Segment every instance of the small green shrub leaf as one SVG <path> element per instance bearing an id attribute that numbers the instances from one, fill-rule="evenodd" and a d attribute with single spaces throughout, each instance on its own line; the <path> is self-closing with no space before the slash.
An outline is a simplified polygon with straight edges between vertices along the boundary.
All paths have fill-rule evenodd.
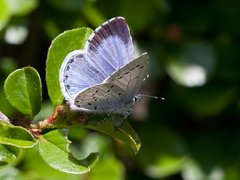
<path id="1" fill-rule="evenodd" d="M 84 127 L 95 130 L 110 136 L 121 141 L 125 144 L 130 146 L 136 154 L 139 150 L 141 146 L 141 142 L 138 135 L 134 129 L 132 127 L 128 121 L 124 121 L 118 126 L 114 126 L 112 122 L 107 120 L 98 121 L 96 124 L 96 120 L 93 121 L 89 121 L 87 125 L 84 125 Z"/>
<path id="2" fill-rule="evenodd" d="M 68 148 L 70 142 L 67 138 L 68 129 L 60 129 L 62 130 L 57 129 L 59 130 L 54 130 L 47 133 L 40 138 L 39 147 L 39 151 L 41 156 L 46 163 L 51 166 L 51 167 L 64 172 L 72 174 L 82 174 L 90 171 L 90 167 L 94 165 L 98 158 L 98 153 L 91 153 L 87 158 L 80 160 L 79 160 L 74 157 L 73 156 Z"/>
<path id="3" fill-rule="evenodd" d="M 0 166 L 6 165 L 10 164 L 16 160 L 19 155 L 21 151 L 20 149 L 12 146 L 4 145 L 0 144 Z"/>
<path id="4" fill-rule="evenodd" d="M 14 126 L 9 123 L 6 123 L 2 121 L 0 121 L 0 144 L 7 145 L 9 145 L 21 148 L 29 148 L 33 147 L 36 143 L 36 141 L 29 131 L 24 128 L 18 126 Z"/>
<path id="5" fill-rule="evenodd" d="M 30 67 L 24 67 L 26 68 L 19 69 L 11 73 L 6 80 L 4 84 L 4 90 L 7 98 L 11 105 L 13 106 L 22 113 L 31 117 L 31 118 L 39 112 L 41 108 L 41 81 L 38 73 L 34 68 Z"/>
<path id="6" fill-rule="evenodd" d="M 30 0 L 25 1 L 27 0 L 9 0 L 11 1 L 6 1 L 9 8 L 9 10 L 12 14 L 17 15 L 25 15 L 29 13 L 36 8 L 38 4 L 38 0 L 34 0 L 28 1 Z"/>
<path id="7" fill-rule="evenodd" d="M 46 66 L 46 79 L 48 91 L 50 99 L 55 106 L 56 106 L 62 103 L 63 99 L 63 97 L 60 89 L 59 80 L 59 72 L 62 62 L 68 53 L 74 50 L 78 50 L 83 49 L 85 43 L 87 39 L 93 31 L 89 28 L 78 28 L 80 29 L 75 29 L 67 31 L 66 31 L 58 36 L 53 40 L 48 52 Z"/>
<path id="8" fill-rule="evenodd" d="M 0 0 L 0 5 L 1 9 L 0 14 L 0 30 L 1 30 L 5 27 L 8 22 L 10 18 L 11 14 L 9 10 L 7 2 L 3 0 Z"/>

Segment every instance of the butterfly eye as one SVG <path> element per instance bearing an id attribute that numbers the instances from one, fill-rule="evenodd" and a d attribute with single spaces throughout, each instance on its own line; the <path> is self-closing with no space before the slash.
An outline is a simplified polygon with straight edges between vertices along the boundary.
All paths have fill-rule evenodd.
<path id="1" fill-rule="evenodd" d="M 142 94 L 138 94 L 133 97 L 133 102 L 136 102 L 140 99 L 141 95 Z"/>
<path id="2" fill-rule="evenodd" d="M 138 98 L 136 96 L 133 98 L 133 102 L 137 102 Z"/>

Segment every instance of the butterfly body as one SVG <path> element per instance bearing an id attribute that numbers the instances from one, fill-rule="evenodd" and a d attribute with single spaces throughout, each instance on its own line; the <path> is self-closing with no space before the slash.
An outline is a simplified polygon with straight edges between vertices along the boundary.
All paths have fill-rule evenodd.
<path id="1" fill-rule="evenodd" d="M 110 20 L 98 27 L 90 37 L 83 50 L 77 50 L 69 53 L 63 62 L 60 71 L 60 76 L 59 74 L 61 88 L 63 95 L 73 110 L 77 110 L 94 112 L 115 113 L 124 114 L 126 117 L 131 111 L 133 102 L 142 84 L 143 80 L 147 75 L 148 61 L 148 57 L 147 52 L 138 57 L 135 56 L 134 48 L 127 24 L 124 18 L 120 17 L 117 17 Z"/>

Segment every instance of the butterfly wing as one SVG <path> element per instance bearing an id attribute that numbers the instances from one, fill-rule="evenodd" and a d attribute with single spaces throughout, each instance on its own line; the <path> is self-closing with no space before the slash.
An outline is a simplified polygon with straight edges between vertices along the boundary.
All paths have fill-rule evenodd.
<path id="1" fill-rule="evenodd" d="M 89 38 L 85 46 L 83 51 L 74 51 L 68 54 L 63 63 L 60 70 L 60 78 L 59 76 L 62 91 L 65 98 L 69 101 L 72 108 L 75 109 L 87 111 L 110 112 L 115 112 L 126 113 L 133 102 L 133 98 L 139 90 L 142 84 L 144 77 L 146 76 L 148 64 L 148 57 L 146 53 L 139 57 L 135 58 L 134 48 L 128 26 L 124 18 L 120 17 L 111 19 L 97 28 Z"/>
<path id="2" fill-rule="evenodd" d="M 61 89 L 64 96 L 67 100 L 71 101 L 76 95 L 77 94 L 84 89 L 100 83 L 105 79 L 104 75 L 98 70 L 88 61 L 85 59 L 83 51 L 77 50 L 68 54 L 62 64 L 60 70 L 59 77 Z"/>
<path id="3" fill-rule="evenodd" d="M 133 102 L 134 97 L 139 90 L 142 84 L 144 77 L 146 76 L 148 64 L 148 56 L 146 53 L 134 60 L 113 74 L 107 79 L 102 83 L 86 89 L 78 94 L 75 98 L 74 105 L 80 110 L 90 111 L 107 112 L 116 112 L 124 114 L 128 114 L 130 110 L 130 107 Z"/>
<path id="4" fill-rule="evenodd" d="M 98 85 L 88 88 L 82 92 L 78 94 L 75 98 L 74 105 L 80 110 L 89 111 L 106 112 L 110 112 L 119 107 L 120 107 L 122 99 L 126 96 L 126 92 L 125 92 L 120 88 L 117 86 L 110 83 L 105 83 Z"/>
<path id="5" fill-rule="evenodd" d="M 102 72 L 108 77 L 110 75 L 115 71 L 119 69 L 125 65 L 135 58 L 134 52 L 134 48 L 131 36 L 129 30 L 128 26 L 124 18 L 120 17 L 115 17 L 104 23 L 95 30 L 93 34 L 89 37 L 88 41 L 85 46 L 84 49 L 90 61 Z"/>
<path id="6" fill-rule="evenodd" d="M 147 53 L 144 53 L 139 57 L 135 59 L 128 64 L 112 74 L 109 78 L 108 78 L 103 82 L 110 83 L 111 83 L 118 86 L 119 87 L 125 92 L 127 92 L 127 98 L 126 96 L 127 101 L 131 100 L 138 92 L 142 85 L 143 81 L 146 77 L 147 75 L 147 71 L 149 64 L 149 58 Z"/>

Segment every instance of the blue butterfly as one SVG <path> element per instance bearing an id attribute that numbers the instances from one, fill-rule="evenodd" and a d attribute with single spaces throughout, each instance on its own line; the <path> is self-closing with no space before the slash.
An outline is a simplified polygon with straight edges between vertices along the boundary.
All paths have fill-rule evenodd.
<path id="1" fill-rule="evenodd" d="M 139 96 L 138 92 L 140 89 L 146 76 L 149 63 L 149 59 L 147 53 L 143 53 L 141 56 L 137 56 L 135 50 L 126 20 L 122 17 L 114 17 L 97 28 L 88 39 L 83 50 L 76 50 L 68 54 L 62 63 L 59 76 L 60 84 L 63 95 L 73 110 L 87 111 L 92 112 L 115 113 L 122 114 L 126 116 L 131 112 L 134 103 Z"/>

